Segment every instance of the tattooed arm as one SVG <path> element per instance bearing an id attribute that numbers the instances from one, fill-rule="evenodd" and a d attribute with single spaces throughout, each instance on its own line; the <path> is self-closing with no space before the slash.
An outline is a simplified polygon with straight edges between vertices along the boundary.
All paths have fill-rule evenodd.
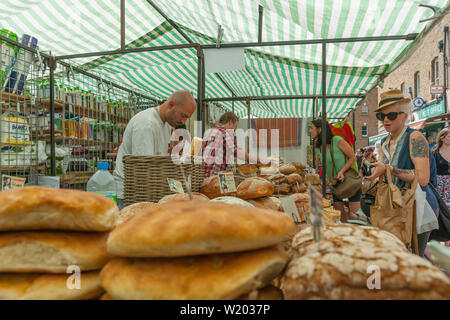
<path id="1" fill-rule="evenodd" d="M 391 171 L 393 176 L 395 176 L 401 180 L 411 183 L 413 182 L 415 176 L 414 174 L 414 170 L 402 169 L 401 169 L 394 167 L 391 166 Z"/>
<path id="2" fill-rule="evenodd" d="M 429 146 L 427 141 L 425 137 L 419 132 L 416 131 L 411 134 L 410 139 L 410 155 L 414 165 L 415 169 L 418 173 L 418 181 L 421 186 L 425 186 L 429 183 L 430 175 L 429 152 Z M 399 178 L 403 180 L 400 176 Z M 414 177 L 414 175 L 411 176 Z"/>

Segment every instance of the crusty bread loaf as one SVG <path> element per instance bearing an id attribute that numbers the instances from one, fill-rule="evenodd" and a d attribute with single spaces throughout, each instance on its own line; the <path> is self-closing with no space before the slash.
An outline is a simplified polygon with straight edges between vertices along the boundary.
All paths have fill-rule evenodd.
<path id="1" fill-rule="evenodd" d="M 289 163 L 281 165 L 280 164 L 279 172 L 283 174 L 288 175 L 296 172 L 296 167 L 293 165 Z"/>
<path id="2" fill-rule="evenodd" d="M 323 220 L 325 224 L 335 224 L 341 221 L 341 211 L 332 209 L 330 208 L 323 208 Z"/>
<path id="3" fill-rule="evenodd" d="M 306 165 L 302 164 L 304 163 L 298 162 L 292 162 L 292 166 L 293 165 L 297 168 L 295 169 L 299 169 L 301 170 L 306 169 Z"/>
<path id="4" fill-rule="evenodd" d="M 221 191 L 219 177 L 218 175 L 214 175 L 209 177 L 205 179 L 201 187 L 200 192 L 201 193 L 205 195 L 210 199 L 213 199 L 219 197 L 225 196 L 229 196 L 233 195 L 233 193 L 229 193 L 225 194 Z"/>
<path id="5" fill-rule="evenodd" d="M 100 297 L 104 291 L 100 283 L 99 271 L 92 271 L 90 272 L 82 272 L 80 275 L 80 289 L 69 289 L 67 284 L 76 285 L 76 281 L 71 281 L 75 275 L 73 274 L 45 274 L 27 273 L 23 274 L 9 273 L 0 273 L 0 300 L 83 300 L 94 299 Z"/>
<path id="6" fill-rule="evenodd" d="M 124 209 L 120 210 L 118 219 L 116 221 L 116 225 L 123 223 L 125 221 L 130 218 L 145 207 L 149 206 L 148 207 L 156 206 L 158 205 L 152 202 L 139 202 L 134 204 L 133 204 L 123 208 Z"/>
<path id="7" fill-rule="evenodd" d="M 239 173 L 245 176 L 248 175 L 254 175 L 258 172 L 258 168 L 256 165 L 252 164 L 244 164 L 239 166 L 238 165 L 238 169 Z"/>
<path id="8" fill-rule="evenodd" d="M 249 202 L 236 197 L 226 196 L 222 197 L 219 197 L 212 200 L 210 201 L 217 202 L 223 202 L 223 203 L 239 205 L 250 207 L 254 207 L 254 205 L 253 204 Z"/>
<path id="9" fill-rule="evenodd" d="M 277 211 L 279 211 L 281 204 L 280 200 L 278 198 L 274 197 L 262 197 L 264 198 L 254 199 L 248 200 L 248 202 L 252 204 L 256 207 L 270 209 Z"/>
<path id="10" fill-rule="evenodd" d="M 325 226 L 319 253 L 318 246 L 312 238 L 310 227 L 302 231 L 294 237 L 290 254 L 292 258 L 282 279 L 281 288 L 286 299 L 398 299 L 402 300 L 419 299 L 450 299 L 450 280 L 438 269 L 426 260 L 407 251 L 401 241 L 391 234 L 376 228 L 342 224 Z M 368 289 L 368 282 L 373 286 L 377 282 L 368 278 L 375 275 L 375 268 L 379 268 L 380 282 L 380 290 L 374 289 Z"/>
<path id="11" fill-rule="evenodd" d="M 290 193 L 291 191 L 291 186 L 287 183 L 284 183 L 276 185 L 275 186 L 274 194 L 277 195 L 286 195 Z"/>
<path id="12" fill-rule="evenodd" d="M 321 183 L 320 178 L 321 177 L 317 174 L 306 174 L 304 180 L 305 184 L 317 185 Z"/>
<path id="13" fill-rule="evenodd" d="M 189 195 L 188 193 L 181 194 L 177 193 L 178 194 L 174 194 L 165 196 L 158 201 L 158 204 L 161 204 L 169 202 L 176 201 L 190 200 Z M 192 195 L 194 201 L 209 201 L 209 199 L 206 195 L 199 193 L 193 192 Z"/>
<path id="14" fill-rule="evenodd" d="M 276 175 L 272 175 L 266 179 L 276 185 L 277 184 L 286 183 L 287 181 L 287 177 L 283 174 L 274 174 Z"/>
<path id="15" fill-rule="evenodd" d="M 298 183 L 300 184 L 303 183 L 303 179 L 302 176 L 296 173 L 294 173 L 287 176 L 287 183 L 294 185 Z"/>
<path id="16" fill-rule="evenodd" d="M 303 183 L 299 183 L 292 185 L 291 191 L 295 193 L 303 193 L 307 191 L 307 186 Z"/>
<path id="17" fill-rule="evenodd" d="M 150 300 L 192 300 L 203 299 L 207 300 L 224 299 L 234 299 L 244 294 L 265 286 L 282 271 L 287 261 L 287 254 L 279 247 L 270 247 L 268 248 L 244 252 L 215 255 L 208 255 L 193 257 L 170 258 L 161 259 L 115 258 L 106 265 L 101 272 L 101 282 L 104 288 L 113 299 Z"/>
<path id="18" fill-rule="evenodd" d="M 283 300 L 283 295 L 282 290 L 272 285 L 269 285 L 263 288 L 251 291 L 251 292 L 241 296 L 236 299 L 237 300 Z"/>
<path id="19" fill-rule="evenodd" d="M 0 272 L 32 272 L 55 273 L 66 273 L 67 267 L 73 265 L 77 265 L 83 271 L 87 271 L 101 269 L 110 258 L 106 251 L 106 240 L 109 233 L 66 232 L 39 232 L 22 232 L 0 233 Z"/>
<path id="20" fill-rule="evenodd" d="M 263 197 L 270 196 L 273 194 L 275 189 L 272 183 L 262 178 L 257 177 L 255 178 L 248 178 L 241 182 L 237 188 L 236 192 L 236 196 L 244 200 L 249 199 L 255 199 Z"/>
<path id="21" fill-rule="evenodd" d="M 143 210 L 129 220 L 115 228 L 110 234 L 107 241 L 107 249 L 110 254 L 125 257 L 172 257 L 216 253 L 243 251 L 261 248 L 276 244 L 289 237 L 295 229 L 295 225 L 291 218 L 280 212 L 267 209 L 245 207 L 241 205 L 234 205 L 211 201 L 205 202 L 182 201 L 163 204 L 159 209 Z"/>
<path id="22" fill-rule="evenodd" d="M 267 176 L 274 175 L 278 173 L 279 173 L 278 167 L 270 166 L 266 167 L 260 167 L 259 170 L 261 176 Z"/>
<path id="23" fill-rule="evenodd" d="M 108 198 L 98 194 L 74 190 L 45 188 L 45 187 L 30 186 L 18 189 L 14 189 L 0 192 L 0 231 L 16 231 L 50 229 L 55 230 L 90 231 L 108 231 L 114 227 L 119 211 L 114 201 Z"/>

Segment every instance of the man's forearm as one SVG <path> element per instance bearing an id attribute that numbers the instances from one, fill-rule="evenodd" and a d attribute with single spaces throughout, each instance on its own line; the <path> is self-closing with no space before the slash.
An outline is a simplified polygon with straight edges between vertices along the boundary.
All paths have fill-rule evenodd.
<path id="1" fill-rule="evenodd" d="M 391 166 L 391 170 L 393 175 L 401 180 L 409 183 L 413 182 L 415 176 L 414 174 L 414 170 L 406 169 L 401 169 L 394 167 Z"/>

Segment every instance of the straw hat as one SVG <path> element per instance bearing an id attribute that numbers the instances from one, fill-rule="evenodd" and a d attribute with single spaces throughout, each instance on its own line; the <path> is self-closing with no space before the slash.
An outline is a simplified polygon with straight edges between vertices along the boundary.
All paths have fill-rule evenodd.
<path id="1" fill-rule="evenodd" d="M 388 106 L 396 103 L 405 102 L 409 102 L 412 100 L 409 98 L 405 98 L 402 93 L 401 90 L 395 89 L 391 90 L 381 93 L 380 98 L 379 107 L 374 111 L 376 112 Z"/>

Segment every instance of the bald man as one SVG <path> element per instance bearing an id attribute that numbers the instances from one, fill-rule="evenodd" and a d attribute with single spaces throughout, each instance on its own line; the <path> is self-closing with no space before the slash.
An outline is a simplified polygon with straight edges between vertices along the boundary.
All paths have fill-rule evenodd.
<path id="1" fill-rule="evenodd" d="M 140 112 L 133 117 L 128 124 L 125 130 L 122 143 L 119 148 L 116 161 L 116 168 L 113 175 L 117 186 L 117 203 L 120 209 L 122 209 L 124 196 L 123 189 L 123 182 L 124 176 L 122 159 L 126 155 L 168 155 L 168 149 L 171 138 L 171 130 L 176 127 L 184 124 L 189 119 L 196 109 L 196 103 L 191 93 L 187 91 L 182 90 L 173 93 L 164 103 L 157 107 L 148 109 Z"/>

